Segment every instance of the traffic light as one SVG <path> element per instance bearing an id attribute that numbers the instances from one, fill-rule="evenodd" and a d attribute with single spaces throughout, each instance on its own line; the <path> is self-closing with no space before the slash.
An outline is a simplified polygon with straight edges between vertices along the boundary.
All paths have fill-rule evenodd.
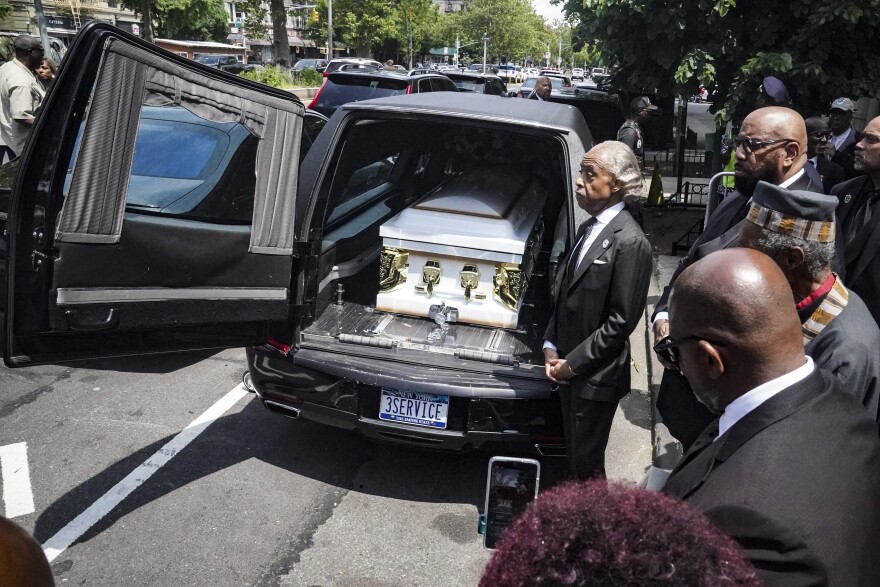
<path id="1" fill-rule="evenodd" d="M 310 14 L 310 22 L 313 23 L 317 23 L 319 20 L 319 15 L 317 11 L 313 9 Z"/>

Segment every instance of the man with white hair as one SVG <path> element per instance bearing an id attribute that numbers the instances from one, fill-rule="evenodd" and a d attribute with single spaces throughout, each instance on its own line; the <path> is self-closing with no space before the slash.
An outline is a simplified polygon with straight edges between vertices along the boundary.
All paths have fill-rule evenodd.
<path id="1" fill-rule="evenodd" d="M 629 339 L 644 311 L 652 265 L 651 247 L 640 227 L 625 209 L 625 201 L 641 197 L 643 184 L 637 158 L 626 145 L 617 141 L 607 141 L 591 149 L 583 158 L 576 193 L 577 203 L 590 216 L 578 231 L 569 254 L 557 270 L 554 311 L 545 333 L 545 368 L 548 379 L 560 385 L 563 423 L 570 469 L 573 477 L 583 479 L 605 475 L 604 454 L 617 404 L 630 390 L 630 358 Z"/>
<path id="2" fill-rule="evenodd" d="M 41 104 L 45 91 L 35 75 L 34 70 L 43 63 L 44 53 L 40 41 L 29 35 L 16 36 L 14 42 L 15 58 L 0 67 L 0 137 L 17 158 L 21 155 L 35 119 L 37 109 Z"/>

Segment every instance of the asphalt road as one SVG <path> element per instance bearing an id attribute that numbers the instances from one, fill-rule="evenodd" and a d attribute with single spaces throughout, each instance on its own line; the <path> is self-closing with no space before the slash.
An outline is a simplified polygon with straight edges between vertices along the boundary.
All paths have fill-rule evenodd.
<path id="1" fill-rule="evenodd" d="M 483 498 L 488 454 L 447 455 L 368 443 L 357 435 L 303 421 L 292 421 L 265 411 L 252 396 L 237 388 L 246 366 L 242 349 L 209 354 L 183 354 L 0 371 L 0 457 L 3 461 L 3 496 L 7 514 L 33 534 L 49 554 L 58 585 L 326 585 L 354 586 L 475 585 L 489 556 L 475 530 Z M 650 460 L 649 408 L 643 390 L 624 399 L 609 448 L 609 476 L 638 479 Z M 12 454 L 22 454 L 26 442 L 26 466 L 13 466 Z M 28 509 L 26 484 L 33 499 L 33 513 L 19 513 Z M 560 469 L 549 466 L 544 477 L 553 477 Z"/>

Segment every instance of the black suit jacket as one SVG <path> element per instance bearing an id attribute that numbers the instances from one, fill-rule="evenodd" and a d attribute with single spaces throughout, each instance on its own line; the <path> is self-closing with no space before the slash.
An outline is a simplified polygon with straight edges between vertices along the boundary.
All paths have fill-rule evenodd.
<path id="1" fill-rule="evenodd" d="M 672 473 L 662 492 L 681 499 L 707 516 L 720 530 L 737 540 L 767 586 L 787 585 L 876 586 L 880 575 L 880 446 L 875 422 L 863 407 L 828 374 L 817 370 L 804 380 L 775 395 L 732 426 L 725 435 L 712 443 L 718 428 L 715 420 Z"/>
<path id="2" fill-rule="evenodd" d="M 579 247 L 575 246 L 558 270 L 554 311 L 545 333 L 545 339 L 556 345 L 561 357 L 565 358 L 577 376 L 572 381 L 572 390 L 584 398 L 602 401 L 617 401 L 630 391 L 630 364 L 629 339 L 644 311 L 652 267 L 652 254 L 649 242 L 636 222 L 627 211 L 623 209 L 599 233 L 577 269 L 571 273 L 568 269 L 570 256 L 579 254 Z M 585 229 L 582 225 L 575 240 L 576 245 L 581 241 Z"/>
<path id="3" fill-rule="evenodd" d="M 880 204 L 873 205 L 874 215 L 867 223 L 854 217 L 859 208 L 870 205 L 865 193 L 874 190 L 870 176 L 864 175 L 838 185 L 832 190 L 832 194 L 838 197 L 837 215 L 838 223 L 838 237 L 845 265 L 845 284 L 862 298 L 877 323 L 880 324 Z"/>
<path id="4" fill-rule="evenodd" d="M 676 279 L 687 267 L 711 253 L 737 244 L 739 235 L 739 223 L 744 220 L 748 212 L 750 198 L 735 191 L 726 197 L 711 215 L 703 232 L 691 248 L 686 256 L 680 262 L 669 283 L 664 289 L 659 300 L 655 306 L 654 317 L 659 312 L 668 311 L 668 300 L 671 289 Z M 805 173 L 787 189 L 810 191 L 821 193 L 823 188 L 816 184 Z"/>
<path id="5" fill-rule="evenodd" d="M 817 161 L 816 170 L 821 179 L 824 193 L 829 195 L 832 189 L 838 184 L 846 180 L 845 172 L 842 166 L 829 160 L 823 156 L 818 156 Z"/>

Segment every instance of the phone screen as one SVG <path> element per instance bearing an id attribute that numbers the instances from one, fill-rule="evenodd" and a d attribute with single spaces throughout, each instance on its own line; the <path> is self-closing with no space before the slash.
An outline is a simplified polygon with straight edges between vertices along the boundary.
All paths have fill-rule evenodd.
<path id="1" fill-rule="evenodd" d="M 494 457 L 490 460 L 485 511 L 486 523 L 484 543 L 487 548 L 494 548 L 504 531 L 526 508 L 536 497 L 538 488 L 540 464 L 532 459 L 512 459 Z"/>

